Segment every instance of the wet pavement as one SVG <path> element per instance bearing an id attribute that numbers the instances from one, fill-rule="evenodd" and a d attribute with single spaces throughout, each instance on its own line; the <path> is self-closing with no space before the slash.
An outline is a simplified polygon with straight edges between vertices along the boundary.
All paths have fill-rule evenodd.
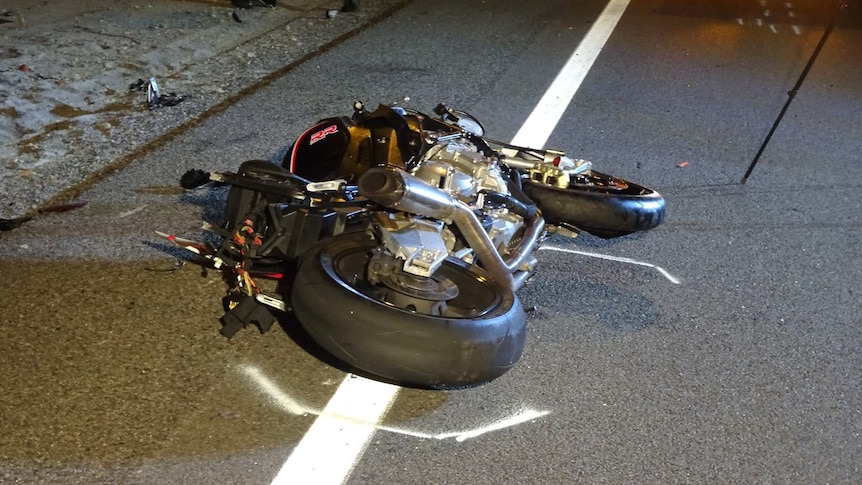
<path id="1" fill-rule="evenodd" d="M 553 238 L 545 244 L 572 252 L 540 250 L 537 277 L 518 294 L 530 312 L 528 345 L 522 362 L 488 386 L 448 393 L 402 389 L 386 423 L 428 434 L 378 430 L 348 483 L 859 483 L 862 446 L 862 327 L 860 323 L 860 129 L 859 6 L 847 10 L 747 185 L 738 183 L 821 35 L 830 9 L 796 1 L 790 18 L 784 2 L 633 1 L 549 143 L 594 160 L 597 167 L 659 189 L 668 200 L 668 219 L 655 231 L 615 241 Z M 438 2 L 436 11 L 418 1 L 349 42 L 334 47 L 129 164 L 82 195 L 88 206 L 66 213 L 48 214 L 13 232 L 1 235 L 4 336 L 0 341 L 3 417 L 1 477 L 8 481 L 82 483 L 269 483 L 314 417 L 292 413 L 250 382 L 243 369 L 258 368 L 283 392 L 315 409 L 326 403 L 345 373 L 308 351 L 288 320 L 264 336 L 249 328 L 228 341 L 218 334 L 223 281 L 190 265 L 173 272 L 176 257 L 152 235 L 156 229 L 195 237 L 200 219 L 216 220 L 225 194 L 219 189 L 178 193 L 175 180 L 188 167 L 231 169 L 245 158 L 269 158 L 319 116 L 345 113 L 357 95 L 370 102 L 411 98 L 411 106 L 424 108 L 443 98 L 478 115 L 494 138 L 510 138 L 606 2 L 551 2 L 542 9 L 512 0 L 495 3 Z M 483 426 L 526 408 L 547 412 L 536 420 L 461 442 L 434 438 L 435 433 Z M 675 284 L 653 268 L 586 256 L 581 253 L 628 258 L 661 266 L 682 283 Z M 768 17 L 779 8 L 783 21 L 770 28 Z M 451 49 L 453 38 L 472 48 Z"/>
<path id="2" fill-rule="evenodd" d="M 198 456 L 240 454 L 300 439 L 315 416 L 286 420 L 284 411 L 262 399 L 240 369 L 241 364 L 254 365 L 313 409 L 323 407 L 344 374 L 302 350 L 280 325 L 263 336 L 253 327 L 228 340 L 219 334 L 221 310 L 217 303 L 226 289 L 219 272 L 204 273 L 194 264 L 176 269 L 170 260 L 122 263 L 79 261 L 28 263 L 0 262 L 6 290 L 0 305 L 0 314 L 4 315 L 4 335 L 0 343 L 0 378 L 3 434 L 0 440 L 0 458 L 7 465 L 32 463 L 56 466 L 84 463 L 96 467 L 143 462 L 159 458 L 181 459 Z M 408 391 L 389 418 L 394 423 L 431 410 L 445 402 L 445 394 L 438 393 L 436 399 L 412 402 Z"/>

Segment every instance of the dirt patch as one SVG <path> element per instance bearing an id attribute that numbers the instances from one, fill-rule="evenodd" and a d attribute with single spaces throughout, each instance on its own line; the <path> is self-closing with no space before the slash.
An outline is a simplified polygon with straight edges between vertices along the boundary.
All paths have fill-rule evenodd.
<path id="1" fill-rule="evenodd" d="M 340 0 L 280 0 L 274 8 L 236 9 L 229 0 L 119 0 L 71 1 L 25 0 L 14 3 L 14 9 L 1 7 L 0 27 L 0 94 L 0 174 L 0 192 L 5 195 L 0 207 L 0 219 L 22 216 L 151 141 L 189 121 L 292 62 L 347 33 L 357 29 L 386 10 L 405 3 L 397 0 L 367 0 L 359 11 L 326 19 L 325 10 L 341 6 Z M 148 109 L 146 92 L 131 88 L 135 83 L 153 78 L 163 95 L 174 93 L 184 100 L 175 106 Z"/>

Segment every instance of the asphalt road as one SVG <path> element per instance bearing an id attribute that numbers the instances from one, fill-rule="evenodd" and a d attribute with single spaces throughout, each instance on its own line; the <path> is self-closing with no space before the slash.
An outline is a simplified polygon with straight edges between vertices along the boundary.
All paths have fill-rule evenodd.
<path id="1" fill-rule="evenodd" d="M 857 483 L 862 481 L 862 326 L 860 321 L 862 206 L 858 197 L 862 170 L 862 71 L 857 56 L 862 34 L 858 1 L 847 7 L 749 181 L 739 182 L 823 33 L 833 8 L 820 2 L 633 0 L 549 142 L 605 171 L 661 190 L 669 205 L 666 223 L 651 232 L 610 242 L 583 235 L 575 239 L 551 238 L 545 246 L 623 257 L 660 266 L 681 281 L 675 284 L 652 267 L 548 250 L 540 250 L 538 275 L 518 295 L 531 311 L 528 346 L 521 363 L 502 378 L 479 388 L 447 392 L 403 389 L 384 421 L 393 431 L 378 430 L 348 483 Z M 39 219 L 0 238 L 2 298 L 0 481 L 11 483 L 269 483 L 315 417 L 288 414 L 256 388 L 241 370 L 256 366 L 287 394 L 315 408 L 323 407 L 345 374 L 308 353 L 291 335 L 290 324 L 263 335 L 248 329 L 229 341 L 218 335 L 222 280 L 188 265 L 174 271 L 175 254 L 151 235 L 155 229 L 196 237 L 200 218 L 217 218 L 225 191 L 179 192 L 173 188 L 187 168 L 230 170 L 246 159 L 270 158 L 319 117 L 348 113 L 354 99 L 431 109 L 440 99 L 478 115 L 494 138 L 510 140 L 604 6 L 603 1 L 445 1 L 411 3 L 397 14 L 308 62 L 141 159 L 84 194 L 88 207 Z M 417 436 L 480 428 L 525 410 L 546 412 L 536 419 L 461 441 Z"/>

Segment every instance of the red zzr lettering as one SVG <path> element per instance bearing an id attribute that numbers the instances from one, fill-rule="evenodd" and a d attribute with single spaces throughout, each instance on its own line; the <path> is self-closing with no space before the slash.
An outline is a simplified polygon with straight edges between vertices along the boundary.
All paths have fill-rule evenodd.
<path id="1" fill-rule="evenodd" d="M 327 136 L 338 132 L 337 125 L 331 125 L 311 135 L 309 142 L 309 145 L 312 145 L 317 142 L 324 139 Z"/>

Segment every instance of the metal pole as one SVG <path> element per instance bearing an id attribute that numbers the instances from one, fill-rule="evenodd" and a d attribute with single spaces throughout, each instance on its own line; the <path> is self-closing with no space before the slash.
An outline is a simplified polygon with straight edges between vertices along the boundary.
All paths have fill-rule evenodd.
<path id="1" fill-rule="evenodd" d="M 768 144 L 785 114 L 800 88 L 804 80 L 807 76 L 830 34 L 835 24 L 837 17 L 846 4 L 845 0 L 840 0 L 828 26 L 827 27 L 814 51 L 792 90 L 788 92 L 788 98 L 782 109 L 747 170 L 740 183 L 745 184 Z"/>

